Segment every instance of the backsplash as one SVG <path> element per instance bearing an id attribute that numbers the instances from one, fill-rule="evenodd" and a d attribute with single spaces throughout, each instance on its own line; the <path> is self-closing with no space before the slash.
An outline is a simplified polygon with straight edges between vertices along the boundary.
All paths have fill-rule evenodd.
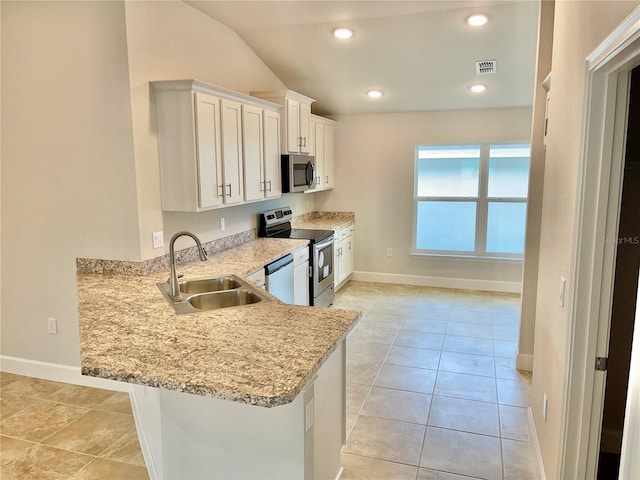
<path id="1" fill-rule="evenodd" d="M 77 273 L 115 274 L 120 275 L 139 276 L 152 275 L 169 269 L 169 255 L 167 254 L 148 260 L 139 262 L 95 259 L 81 258 L 76 258 L 76 263 Z M 223 250 L 242 244 L 257 238 L 257 229 L 252 229 L 247 231 L 215 240 L 207 243 L 203 243 L 203 247 L 207 254 L 211 255 Z M 197 246 L 193 246 L 176 252 L 176 260 L 181 263 L 198 260 L 198 255 Z"/>
<path id="2" fill-rule="evenodd" d="M 353 222 L 355 218 L 354 212 L 321 212 L 315 211 L 313 212 L 309 212 L 292 218 L 291 223 L 292 225 L 296 225 L 304 223 L 311 222 L 315 220 L 343 220 L 346 222 Z"/>

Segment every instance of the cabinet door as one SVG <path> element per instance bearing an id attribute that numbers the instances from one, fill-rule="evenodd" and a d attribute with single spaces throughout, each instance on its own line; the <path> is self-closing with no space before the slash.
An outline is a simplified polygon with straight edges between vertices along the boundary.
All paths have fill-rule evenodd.
<path id="1" fill-rule="evenodd" d="M 347 238 L 343 238 L 339 244 L 339 268 L 338 283 L 341 283 L 347 278 L 348 274 L 349 259 L 348 258 L 348 249 Z"/>
<path id="2" fill-rule="evenodd" d="M 324 175 L 321 184 L 324 188 L 334 188 L 334 125 L 324 125 Z"/>
<path id="3" fill-rule="evenodd" d="M 307 260 L 294 268 L 294 299 L 293 303 L 297 305 L 309 305 L 309 272 L 308 268 L 309 264 Z"/>
<path id="4" fill-rule="evenodd" d="M 315 123 L 315 155 L 316 175 L 315 179 L 316 189 L 321 189 L 323 185 L 322 180 L 324 179 L 325 171 L 325 154 L 324 150 L 325 146 L 325 135 L 324 125 L 320 123 Z"/>
<path id="5" fill-rule="evenodd" d="M 309 141 L 310 121 L 311 109 L 310 104 L 300 103 L 299 112 L 299 133 L 301 140 L 300 152 L 309 154 L 310 150 Z"/>
<path id="6" fill-rule="evenodd" d="M 264 123 L 264 178 L 266 190 L 265 197 L 269 198 L 274 197 L 278 197 L 282 194 L 281 179 L 280 144 L 280 128 L 281 120 L 280 113 L 267 110 L 265 110 L 263 119 Z"/>
<path id="7" fill-rule="evenodd" d="M 341 275 L 341 258 L 340 251 L 343 244 L 342 236 L 343 228 L 340 228 L 334 231 L 334 237 L 335 241 L 334 246 L 333 265 L 334 269 L 334 288 L 337 288 L 341 281 L 340 277 Z"/>
<path id="8" fill-rule="evenodd" d="M 299 126 L 300 108 L 300 102 L 290 99 L 286 99 L 286 114 L 287 116 L 286 125 L 287 123 L 286 132 L 287 152 L 296 153 L 300 152 L 301 139 Z"/>
<path id="9" fill-rule="evenodd" d="M 224 186 L 224 204 L 231 204 L 237 203 L 243 201 L 243 169 L 242 154 L 241 121 L 241 103 L 223 99 L 221 102 L 221 123 L 223 170 Z"/>
<path id="10" fill-rule="evenodd" d="M 244 164 L 244 195 L 246 201 L 258 200 L 264 198 L 265 185 L 264 180 L 263 143 L 263 109 L 247 105 L 242 105 L 242 132 Z"/>
<path id="11" fill-rule="evenodd" d="M 347 253 L 346 269 L 344 277 L 346 278 L 353 273 L 354 269 L 354 250 L 353 245 L 354 237 L 351 232 L 346 239 L 346 255 Z"/>
<path id="12" fill-rule="evenodd" d="M 221 158 L 220 113 L 220 98 L 211 95 L 197 92 L 194 94 L 195 110 L 195 127 L 197 167 L 198 173 L 198 204 L 201 209 L 217 206 L 223 204 L 223 194 Z"/>

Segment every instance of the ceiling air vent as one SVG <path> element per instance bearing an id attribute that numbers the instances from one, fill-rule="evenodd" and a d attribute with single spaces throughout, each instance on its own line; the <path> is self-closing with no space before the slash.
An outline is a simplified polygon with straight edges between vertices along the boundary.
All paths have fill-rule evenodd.
<path id="1" fill-rule="evenodd" d="M 476 74 L 492 74 L 496 73 L 496 68 L 497 64 L 496 60 L 486 60 L 482 61 L 476 61 Z"/>

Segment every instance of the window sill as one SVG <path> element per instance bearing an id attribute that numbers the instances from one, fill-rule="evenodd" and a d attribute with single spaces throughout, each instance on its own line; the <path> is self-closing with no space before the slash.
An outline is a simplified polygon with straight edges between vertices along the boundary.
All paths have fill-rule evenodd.
<path id="1" fill-rule="evenodd" d="M 414 251 L 409 254 L 410 258 L 415 259 L 436 259 L 462 261 L 484 262 L 491 263 L 521 264 L 524 260 L 522 258 L 514 257 L 490 256 L 466 255 L 462 255 L 439 253 L 428 253 L 416 252 Z"/>

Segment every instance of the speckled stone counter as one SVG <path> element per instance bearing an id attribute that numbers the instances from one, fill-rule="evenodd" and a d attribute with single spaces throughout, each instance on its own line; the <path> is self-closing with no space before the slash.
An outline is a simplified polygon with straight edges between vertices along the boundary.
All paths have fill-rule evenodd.
<path id="1" fill-rule="evenodd" d="M 352 212 L 312 212 L 294 218 L 291 225 L 295 228 L 318 229 L 334 230 L 347 225 L 354 224 L 355 220 L 355 214 Z"/>
<path id="2" fill-rule="evenodd" d="M 156 283 L 168 279 L 168 270 L 142 275 L 126 275 L 83 273 L 77 274 L 83 374 L 267 407 L 288 404 L 297 396 L 362 314 L 356 311 L 287 305 L 275 299 L 270 303 L 178 316 L 162 295 Z M 207 262 L 178 263 L 178 272 L 192 278 L 228 274 L 245 275 L 305 245 L 307 240 L 271 239 L 256 239 L 212 255 Z"/>

